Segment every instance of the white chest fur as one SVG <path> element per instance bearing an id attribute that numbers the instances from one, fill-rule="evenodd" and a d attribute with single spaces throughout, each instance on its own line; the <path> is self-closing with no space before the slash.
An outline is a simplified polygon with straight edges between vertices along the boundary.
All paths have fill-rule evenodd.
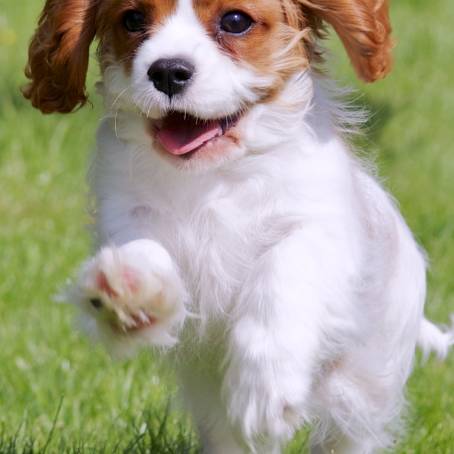
<path id="1" fill-rule="evenodd" d="M 236 294 L 258 258 L 280 241 L 305 224 L 320 223 L 320 235 L 329 230 L 358 230 L 357 219 L 348 215 L 356 202 L 352 196 L 352 173 L 348 169 L 350 160 L 341 143 L 334 139 L 323 148 L 308 141 L 282 147 L 274 153 L 246 157 L 208 175 L 184 174 L 162 161 L 150 148 L 150 144 L 144 140 L 128 143 L 116 138 L 114 121 L 108 120 L 102 126 L 98 137 L 99 150 L 94 163 L 93 184 L 98 206 L 97 226 L 100 242 L 122 244 L 138 238 L 151 238 L 163 245 L 175 261 L 189 290 L 194 310 L 206 316 L 229 313 Z M 127 131 L 135 131 L 129 123 Z M 317 152 L 311 152 L 311 145 Z"/>

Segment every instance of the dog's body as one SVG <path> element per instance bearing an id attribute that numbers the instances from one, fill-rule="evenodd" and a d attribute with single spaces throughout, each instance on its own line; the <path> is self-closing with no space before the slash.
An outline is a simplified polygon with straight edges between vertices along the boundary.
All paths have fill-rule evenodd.
<path id="1" fill-rule="evenodd" d="M 404 385 L 410 373 L 416 343 L 445 355 L 452 339 L 424 319 L 425 281 L 425 259 L 393 202 L 362 163 L 352 153 L 342 131 L 350 116 L 332 101 L 321 76 L 309 69 L 294 71 L 282 78 L 280 89 L 260 98 L 252 88 L 276 87 L 276 80 L 226 59 L 203 32 L 189 0 L 182 0 L 151 38 L 143 42 L 134 55 L 130 79 L 125 81 L 123 70 L 108 58 L 104 59 L 104 83 L 99 87 L 106 100 L 107 114 L 98 132 L 98 149 L 90 176 L 96 203 L 97 237 L 101 250 L 83 266 L 75 295 L 94 331 L 114 350 L 130 350 L 139 345 L 172 345 L 168 360 L 178 371 L 186 400 L 199 428 L 204 449 L 209 453 L 279 452 L 281 444 L 304 424 L 314 424 L 313 452 L 368 453 L 389 445 L 403 402 Z M 172 110 L 182 109 L 205 119 L 234 114 L 246 102 L 247 111 L 233 127 L 223 125 L 223 133 L 210 148 L 195 148 L 185 156 L 191 140 L 175 145 L 176 126 L 151 125 L 159 131 L 153 135 L 147 118 L 161 118 L 166 98 L 142 89 L 141 69 L 168 55 L 191 56 L 198 71 L 188 99 L 169 96 Z M 45 111 L 69 109 L 49 106 L 54 97 L 40 108 Z M 208 88 L 196 83 L 209 72 Z M 130 82 L 134 93 L 124 95 Z M 206 58 L 214 67 L 203 67 Z M 33 89 L 26 94 L 35 101 Z"/>
<path id="2" fill-rule="evenodd" d="M 332 419 L 348 431 L 374 444 L 376 437 L 382 441 L 384 425 L 396 415 L 403 387 L 409 373 L 423 313 L 425 289 L 425 262 L 409 231 L 387 195 L 348 150 L 333 125 L 313 125 L 308 112 L 292 136 L 283 128 L 282 143 L 269 153 L 234 162 L 209 175 L 180 176 L 172 167 L 159 166 L 147 147 L 115 138 L 115 119 L 108 119 L 101 128 L 94 175 L 95 192 L 100 198 L 98 221 L 101 245 L 119 245 L 119 260 L 128 263 L 129 242 L 138 240 L 143 253 L 150 249 L 150 263 L 131 257 L 131 266 L 152 269 L 156 242 L 167 251 L 189 293 L 187 309 L 201 317 L 187 322 L 177 363 L 182 370 L 186 393 L 207 437 L 217 447 L 228 434 L 229 417 L 249 434 L 290 435 L 295 420 L 319 416 L 326 423 Z M 222 386 L 228 407 L 219 404 Z M 295 414 L 287 421 L 279 407 Z M 303 85 L 308 90 L 313 83 L 309 76 Z M 117 118 L 117 135 L 123 119 Z M 229 443 L 226 453 L 234 453 Z"/>

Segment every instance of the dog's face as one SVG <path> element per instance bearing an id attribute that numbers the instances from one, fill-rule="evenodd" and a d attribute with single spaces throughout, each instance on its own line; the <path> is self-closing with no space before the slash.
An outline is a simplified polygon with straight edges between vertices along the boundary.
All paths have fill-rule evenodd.
<path id="1" fill-rule="evenodd" d="M 279 2 L 266 0 L 194 0 L 118 0 L 100 5 L 101 40 L 100 53 L 101 64 L 104 68 L 104 84 L 112 99 L 117 99 L 115 107 L 136 108 L 144 115 L 147 130 L 154 141 L 153 149 L 176 164 L 187 167 L 203 162 L 218 163 L 239 155 L 244 150 L 239 124 L 253 106 L 270 98 L 289 73 L 277 58 L 285 43 L 285 19 Z"/>
<path id="2" fill-rule="evenodd" d="M 153 143 L 153 150 L 177 165 L 186 168 L 197 162 L 218 163 L 245 153 L 242 127 L 255 107 L 274 103 L 291 77 L 302 72 L 319 59 L 314 40 L 321 35 L 324 22 L 330 23 L 339 34 L 360 77 L 367 81 L 373 81 L 385 75 L 389 69 L 391 44 L 386 0 L 174 0 L 48 0 L 30 48 L 30 59 L 26 74 L 33 81 L 25 90 L 25 95 L 44 112 L 69 112 L 86 101 L 85 81 L 90 43 L 96 36 L 99 40 L 99 57 L 104 79 L 104 90 L 114 109 L 138 111 L 144 119 L 144 127 Z"/>

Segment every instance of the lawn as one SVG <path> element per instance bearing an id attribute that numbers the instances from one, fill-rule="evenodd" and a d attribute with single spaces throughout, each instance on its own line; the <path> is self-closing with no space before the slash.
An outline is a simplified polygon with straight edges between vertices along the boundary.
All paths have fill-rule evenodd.
<path id="1" fill-rule="evenodd" d="M 21 98 L 19 87 L 24 81 L 22 71 L 26 58 L 26 47 L 41 5 L 41 0 L 0 0 L 0 407 L 0 453 L 38 452 L 59 453 L 131 452 L 172 453 L 197 452 L 197 441 L 188 420 L 180 410 L 171 374 L 161 371 L 155 359 L 147 353 L 125 363 L 114 363 L 103 352 L 95 348 L 73 329 L 71 307 L 53 303 L 53 297 L 89 252 L 84 177 L 88 154 L 100 114 L 100 100 L 93 94 L 93 106 L 69 116 L 42 116 Z M 400 0 L 393 2 L 392 13 L 397 41 L 395 71 L 386 81 L 366 87 L 357 83 L 337 42 L 330 44 L 336 57 L 332 59 L 332 71 L 342 83 L 359 88 L 358 102 L 372 111 L 367 139 L 361 139 L 360 147 L 376 160 L 386 185 L 396 197 L 407 220 L 431 259 L 427 313 L 436 321 L 447 322 L 449 312 L 454 312 L 454 177 L 454 7 L 451 0 Z M 409 384 L 408 431 L 398 453 L 454 453 L 454 353 L 445 364 L 432 359 L 425 367 L 417 366 Z M 305 452 L 303 434 L 288 449 L 289 453 Z M 91 93 L 98 70 L 93 64 L 90 71 Z"/>

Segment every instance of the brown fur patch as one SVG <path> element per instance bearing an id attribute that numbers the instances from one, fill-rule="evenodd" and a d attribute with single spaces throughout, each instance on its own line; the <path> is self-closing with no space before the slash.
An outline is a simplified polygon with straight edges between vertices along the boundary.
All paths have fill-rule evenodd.
<path id="1" fill-rule="evenodd" d="M 269 68 L 270 56 L 280 44 L 277 36 L 280 22 L 282 24 L 283 16 L 278 2 L 261 0 L 194 0 L 194 5 L 199 18 L 208 32 L 219 44 L 223 49 L 233 57 L 247 62 L 260 70 L 265 70 Z M 220 21 L 223 15 L 233 10 L 239 10 L 249 15 L 255 22 L 250 31 L 238 36 L 223 32 L 220 28 Z"/>
<path id="2" fill-rule="evenodd" d="M 386 76 L 392 68 L 392 57 L 391 52 L 394 46 L 391 34 L 391 26 L 389 16 L 389 0 L 293 0 L 301 5 L 303 15 L 311 20 L 313 33 L 318 37 L 324 37 L 323 21 L 331 25 L 336 31 L 343 43 L 359 78 L 366 82 L 373 82 Z"/>
<path id="3" fill-rule="evenodd" d="M 101 64 L 103 64 L 103 58 L 112 58 L 123 63 L 127 72 L 130 72 L 133 59 L 137 50 L 141 43 L 151 35 L 153 31 L 163 24 L 166 18 L 172 14 L 175 10 L 177 5 L 177 0 L 113 0 L 115 1 L 106 2 L 101 5 L 98 14 L 98 35 L 100 39 L 100 50 Z M 127 31 L 123 25 L 123 18 L 125 13 L 130 10 L 137 10 L 144 14 L 146 22 L 146 30 L 142 33 L 131 33 Z"/>
<path id="4" fill-rule="evenodd" d="M 95 22 L 96 2 L 88 0 L 47 0 L 29 49 L 29 59 L 25 72 L 31 82 L 23 88 L 23 95 L 31 101 L 33 106 L 39 109 L 44 113 L 61 112 L 69 112 L 86 103 L 85 81 L 89 58 L 89 46 L 95 35 Z"/>
<path id="5" fill-rule="evenodd" d="M 279 92 L 287 78 L 296 71 L 302 70 L 312 62 L 320 60 L 315 44 L 315 40 L 324 36 L 324 24 L 331 24 L 340 37 L 359 77 L 364 81 L 371 82 L 383 77 L 390 71 L 392 64 L 391 51 L 393 46 L 388 11 L 388 0 L 192 0 L 200 21 L 222 50 L 235 59 L 245 62 L 262 74 L 274 76 L 273 88 L 262 94 L 262 99 L 269 99 Z M 25 72 L 31 82 L 23 88 L 23 95 L 44 113 L 59 112 L 70 112 L 86 103 L 85 79 L 88 66 L 90 44 L 96 35 L 100 41 L 100 58 L 102 67 L 112 60 L 124 64 L 127 71 L 131 70 L 132 62 L 138 47 L 148 37 L 176 10 L 178 0 L 47 0 L 29 50 L 29 60 Z M 220 19 L 225 13 L 234 10 L 244 11 L 254 19 L 255 23 L 250 31 L 240 36 L 223 33 L 219 28 Z M 130 33 L 123 26 L 123 14 L 130 9 L 142 11 L 146 18 L 147 29 L 142 33 Z"/>
<path id="6" fill-rule="evenodd" d="M 261 94 L 263 99 L 268 99 L 280 90 L 285 80 L 297 70 L 302 70 L 307 62 L 305 50 L 296 43 L 293 47 L 290 44 L 298 30 L 291 28 L 288 23 L 285 8 L 280 0 L 194 0 L 194 6 L 198 17 L 209 34 L 218 44 L 221 49 L 235 59 L 243 62 L 254 68 L 263 75 L 273 76 L 275 82 L 272 88 Z M 232 11 L 240 11 L 249 15 L 254 21 L 252 28 L 247 32 L 241 35 L 235 35 L 223 32 L 220 28 L 220 22 L 223 15 Z"/>

